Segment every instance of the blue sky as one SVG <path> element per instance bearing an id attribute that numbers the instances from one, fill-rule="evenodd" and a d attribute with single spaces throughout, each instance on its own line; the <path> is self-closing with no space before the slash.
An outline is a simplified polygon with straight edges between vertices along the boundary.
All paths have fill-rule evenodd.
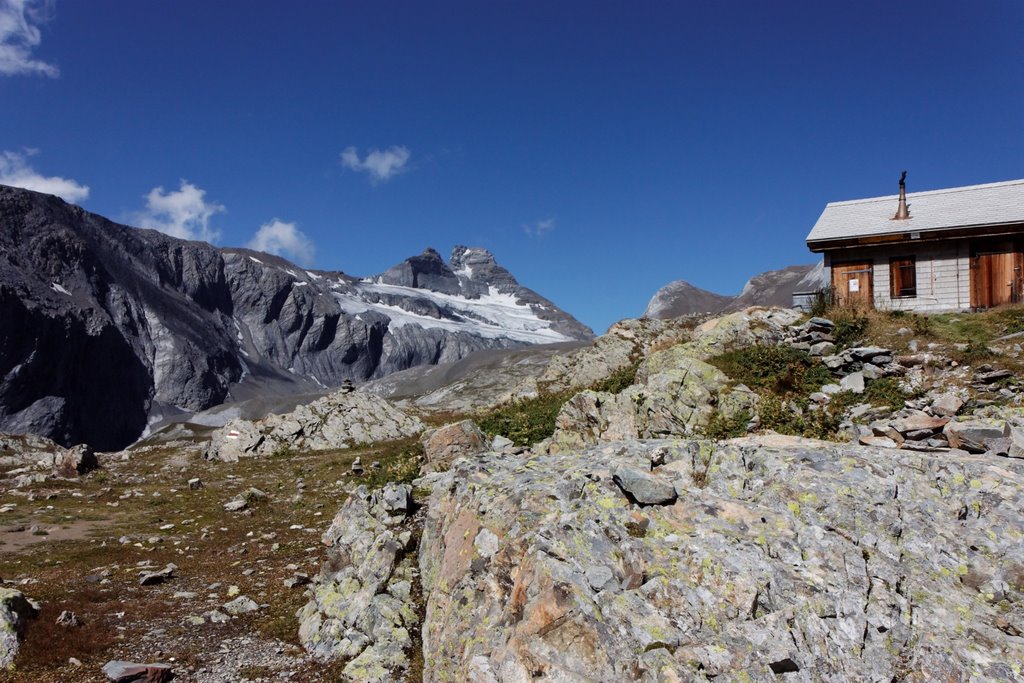
<path id="1" fill-rule="evenodd" d="M 639 315 L 656 288 L 678 278 L 721 293 L 736 293 L 755 272 L 814 261 L 803 240 L 827 201 L 895 193 L 900 170 L 907 170 L 910 191 L 1024 178 L 1024 4 L 1018 0 L 898 2 L 501 2 L 256 2 L 0 0 L 0 179 L 60 191 L 97 214 L 234 246 L 255 243 L 316 267 L 370 276 L 431 245 L 446 255 L 456 243 L 488 247 L 519 279 L 600 332 L 617 319 Z"/>

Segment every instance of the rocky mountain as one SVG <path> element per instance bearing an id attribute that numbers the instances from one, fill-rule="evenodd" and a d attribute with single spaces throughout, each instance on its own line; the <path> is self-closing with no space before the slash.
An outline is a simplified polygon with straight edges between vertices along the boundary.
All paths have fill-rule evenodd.
<path id="1" fill-rule="evenodd" d="M 724 310 L 731 302 L 733 297 L 717 294 L 697 287 L 683 280 L 676 280 L 658 290 L 648 304 L 643 317 L 667 319 L 693 314 L 718 312 Z"/>
<path id="2" fill-rule="evenodd" d="M 431 248 L 373 278 L 356 278 L 340 272 L 305 270 L 279 257 L 242 249 L 224 249 L 115 223 L 48 195 L 0 185 L 0 431 L 41 434 L 63 444 L 86 443 L 100 449 L 120 448 L 137 438 L 153 422 L 169 415 L 194 412 L 227 401 L 262 395 L 323 391 L 348 379 L 362 381 L 418 365 L 455 361 L 476 350 L 590 339 L 593 332 L 552 303 L 523 286 L 484 249 L 456 247 L 448 264 Z"/>
<path id="3" fill-rule="evenodd" d="M 648 304 L 642 317 L 667 319 L 697 313 L 714 313 L 739 310 L 751 306 L 791 306 L 793 292 L 814 291 L 823 285 L 823 263 L 792 266 L 759 274 L 749 279 L 737 296 L 720 295 L 694 286 L 683 280 L 674 281 L 658 290 Z"/>
<path id="4" fill-rule="evenodd" d="M 738 310 L 751 306 L 773 306 L 788 307 L 792 305 L 792 295 L 796 292 L 813 292 L 824 286 L 823 275 L 823 261 L 814 264 L 791 266 L 782 269 L 764 272 L 749 279 L 741 291 L 725 309 L 729 311 Z"/>

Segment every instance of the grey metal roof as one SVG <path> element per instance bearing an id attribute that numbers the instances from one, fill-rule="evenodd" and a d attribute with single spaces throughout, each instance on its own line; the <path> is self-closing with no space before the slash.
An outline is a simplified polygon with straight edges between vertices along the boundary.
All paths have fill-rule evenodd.
<path id="1" fill-rule="evenodd" d="M 897 211 L 898 195 L 828 203 L 807 237 L 807 242 L 835 240 L 857 237 L 909 232 L 921 232 L 964 227 L 997 225 L 1011 223 L 1024 223 L 1024 179 L 922 192 L 907 193 L 907 201 L 911 217 L 904 220 L 891 220 Z"/>

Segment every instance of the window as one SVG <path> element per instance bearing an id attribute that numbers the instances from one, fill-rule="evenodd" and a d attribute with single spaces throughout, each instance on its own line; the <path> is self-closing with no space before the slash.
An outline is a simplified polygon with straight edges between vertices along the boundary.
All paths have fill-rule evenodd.
<path id="1" fill-rule="evenodd" d="M 890 259 L 890 298 L 911 298 L 916 297 L 916 257 L 910 256 Z"/>

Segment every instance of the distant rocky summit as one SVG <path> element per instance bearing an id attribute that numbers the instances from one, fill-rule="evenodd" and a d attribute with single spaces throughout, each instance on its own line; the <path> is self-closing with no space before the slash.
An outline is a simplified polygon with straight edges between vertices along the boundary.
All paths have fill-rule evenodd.
<path id="1" fill-rule="evenodd" d="M 246 250 L 221 248 L 120 225 L 49 195 L 0 185 L 0 421 L 0 431 L 40 434 L 65 445 L 83 443 L 106 450 L 124 447 L 160 418 L 197 411 L 229 400 L 261 395 L 324 391 L 347 380 L 367 380 L 418 365 L 455 361 L 474 351 L 592 338 L 591 330 L 541 296 L 524 287 L 484 249 L 456 247 L 448 264 L 431 248 L 375 277 L 361 279 L 338 272 L 304 270 L 281 258 Z"/>
<path id="2" fill-rule="evenodd" d="M 642 317 L 667 319 L 693 314 L 735 311 L 752 306 L 769 306 L 790 307 L 793 293 L 816 291 L 823 286 L 823 263 L 793 266 L 762 273 L 751 278 L 737 296 L 720 295 L 697 287 L 683 280 L 674 281 L 658 290 L 648 304 Z"/>

